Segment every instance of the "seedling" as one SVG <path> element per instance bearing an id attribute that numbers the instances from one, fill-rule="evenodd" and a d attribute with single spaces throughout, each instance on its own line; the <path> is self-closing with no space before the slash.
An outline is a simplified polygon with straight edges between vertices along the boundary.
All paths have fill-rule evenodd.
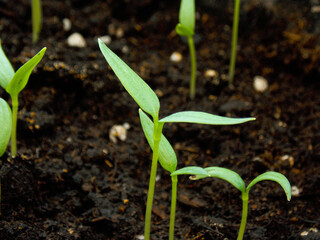
<path id="1" fill-rule="evenodd" d="M 272 171 L 264 173 L 258 176 L 246 187 L 244 182 L 242 178 L 235 172 L 231 170 L 225 168 L 217 167 L 209 167 L 204 169 L 199 167 L 186 167 L 176 171 L 171 174 L 172 177 L 184 174 L 195 175 L 189 178 L 192 180 L 196 180 L 208 177 L 214 177 L 225 180 L 230 183 L 239 190 L 242 194 L 242 202 L 243 202 L 241 223 L 238 235 L 237 240 L 242 240 L 243 238 L 247 220 L 248 206 L 249 192 L 252 187 L 257 183 L 264 180 L 270 180 L 279 183 L 285 192 L 288 201 L 292 200 L 291 199 L 291 187 L 290 183 L 286 177 L 282 174 L 277 172 Z"/>
<path id="2" fill-rule="evenodd" d="M 191 69 L 190 90 L 190 98 L 194 100 L 196 89 L 196 58 L 195 47 L 193 38 L 195 26 L 195 0 L 181 0 L 181 3 L 179 13 L 179 22 L 176 26 L 176 31 L 179 35 L 187 37 L 188 41 L 189 48 L 190 54 Z"/>
<path id="3" fill-rule="evenodd" d="M 12 124 L 12 117 L 11 110 L 9 106 L 6 101 L 1 98 L 0 99 L 0 122 L 1 126 L 0 133 L 0 158 L 4 153 L 5 151 L 7 146 L 10 139 Z"/>
<path id="4" fill-rule="evenodd" d="M 165 148 L 167 145 L 164 137 L 162 141 L 162 130 L 165 122 L 173 122 L 196 123 L 200 124 L 223 125 L 239 124 L 249 121 L 256 120 L 253 118 L 230 118 L 218 116 L 211 114 L 202 112 L 192 111 L 179 112 L 168 116 L 160 120 L 159 119 L 160 101 L 152 89 L 127 65 L 100 40 L 98 40 L 100 49 L 106 60 L 124 87 L 140 107 L 140 117 L 144 132 L 153 151 L 147 201 L 145 220 L 145 240 L 150 239 L 150 226 L 156 175 L 158 159 L 160 159 L 160 163 L 164 168 L 170 172 L 176 171 L 176 160 L 172 157 L 161 156 L 172 150 L 168 150 L 170 147 Z M 149 113 L 154 121 L 151 121 L 144 112 Z M 161 148 L 165 149 L 163 154 Z M 173 185 L 175 184 L 173 179 Z"/>
<path id="5" fill-rule="evenodd" d="M 32 0 L 31 4 L 32 18 L 32 42 L 35 43 L 38 41 L 39 35 L 41 31 L 42 25 L 42 13 L 41 0 Z"/>
<path id="6" fill-rule="evenodd" d="M 10 62 L 6 56 L 1 46 L 1 41 L 0 44 L 0 86 L 4 88 L 8 92 L 11 97 L 12 103 L 12 120 L 11 143 L 11 154 L 14 158 L 16 154 L 16 133 L 17 123 L 18 101 L 18 94 L 23 90 L 27 83 L 29 79 L 30 75 L 32 71 L 40 61 L 44 55 L 46 48 L 44 48 L 41 50 L 32 58 L 22 66 L 15 72 Z"/>
<path id="7" fill-rule="evenodd" d="M 231 85 L 233 83 L 235 70 L 236 54 L 238 32 L 239 18 L 240 0 L 235 0 L 234 12 L 233 23 L 233 31 L 232 35 L 231 54 L 229 69 L 229 85 Z"/>

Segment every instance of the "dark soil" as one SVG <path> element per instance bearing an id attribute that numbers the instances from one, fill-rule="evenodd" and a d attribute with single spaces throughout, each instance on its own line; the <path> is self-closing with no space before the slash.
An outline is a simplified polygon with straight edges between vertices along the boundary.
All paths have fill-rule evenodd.
<path id="1" fill-rule="evenodd" d="M 249 214 L 245 239 L 319 239 L 320 209 L 320 79 L 319 14 L 313 8 L 320 4 L 316 1 L 253 1 L 242 1 L 239 32 L 239 46 L 234 87 L 230 88 L 226 82 L 229 60 L 233 11 L 233 1 L 197 1 L 198 16 L 196 34 L 198 69 L 197 96 L 193 102 L 188 97 L 189 63 L 187 44 L 173 31 L 178 19 L 179 1 L 85 0 L 43 1 L 44 18 L 43 29 L 37 44 L 31 44 L 31 25 L 30 0 L 0 0 L 0 17 L 1 39 L 4 50 L 16 69 L 45 45 L 49 49 L 33 73 L 27 86 L 21 93 L 18 126 L 18 157 L 11 159 L 8 151 L 1 159 L 1 198 L 0 239 L 136 239 L 143 234 L 145 205 L 151 159 L 151 152 L 143 134 L 138 117 L 138 107 L 109 68 L 98 47 L 97 38 L 108 34 L 113 40 L 108 46 L 129 64 L 159 95 L 161 103 L 161 117 L 182 110 L 197 110 L 225 116 L 244 117 L 255 116 L 256 121 L 240 125 L 222 127 L 184 124 L 166 124 L 164 133 L 173 145 L 178 158 L 178 168 L 195 165 L 227 167 L 239 173 L 247 183 L 259 174 L 270 170 L 282 172 L 290 181 L 295 190 L 292 200 L 288 203 L 282 189 L 276 183 L 266 182 L 259 183 L 250 191 Z M 241 197 L 239 192 L 229 184 L 217 179 L 206 179 L 194 182 L 182 176 L 179 181 L 175 239 L 236 239 L 241 217 Z M 168 239 L 171 184 L 170 174 L 159 166 L 152 223 L 152 239 Z M 112 142 L 109 138 L 110 127 L 126 122 L 130 124 L 126 141 Z M 86 39 L 87 48 L 68 47 L 67 37 L 74 32 L 80 32 Z M 269 88 L 265 93 L 256 92 L 253 86 L 253 77 L 260 74 L 268 80 Z M 181 62 L 173 63 L 169 59 L 174 50 L 184 55 Z M 65 17 L 72 21 L 71 31 L 64 31 L 62 21 Z M 214 69 L 219 75 L 214 79 L 205 76 L 206 69 Z M 1 88 L 0 96 L 10 102 L 9 96 Z"/>

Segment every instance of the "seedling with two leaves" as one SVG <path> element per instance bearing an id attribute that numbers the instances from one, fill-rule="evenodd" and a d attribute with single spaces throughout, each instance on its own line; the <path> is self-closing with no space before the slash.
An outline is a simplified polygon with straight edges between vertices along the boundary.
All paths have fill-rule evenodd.
<path id="1" fill-rule="evenodd" d="M 193 111 L 186 111 L 175 113 L 159 120 L 160 103 L 158 98 L 154 92 L 144 80 L 143 80 L 99 39 L 98 40 L 100 49 L 106 60 L 124 87 L 140 107 L 139 114 L 144 133 L 153 151 L 147 201 L 145 220 L 145 240 L 150 240 L 150 235 L 151 215 L 152 209 L 156 175 L 157 170 L 158 160 L 163 168 L 172 173 L 176 170 L 177 162 L 174 151 L 166 139 L 162 134 L 162 130 L 165 123 L 171 122 L 182 123 L 191 123 L 217 125 L 228 125 L 244 123 L 245 122 L 255 120 L 254 118 L 233 118 L 223 117 L 203 112 Z M 173 239 L 175 206 L 177 179 L 176 177 L 172 177 L 172 201 L 170 230 L 169 239 Z M 151 116 L 153 121 L 151 121 L 147 114 Z"/>
<path id="2" fill-rule="evenodd" d="M 18 101 L 18 95 L 24 88 L 28 82 L 30 76 L 32 71 L 40 61 L 44 55 L 46 48 L 44 48 L 41 50 L 32 58 L 22 66 L 15 72 L 10 62 L 6 56 L 1 46 L 1 41 L 0 44 L 0 86 L 8 92 L 11 97 L 12 103 L 12 117 L 11 140 L 11 154 L 14 158 L 16 154 L 16 133 L 17 123 Z"/>
<path id="3" fill-rule="evenodd" d="M 241 193 L 242 197 L 242 217 L 238 235 L 237 240 L 242 240 L 243 238 L 247 220 L 248 206 L 249 192 L 252 187 L 257 183 L 261 181 L 268 180 L 278 182 L 285 192 L 288 202 L 291 198 L 291 186 L 287 178 L 283 174 L 276 172 L 272 171 L 266 172 L 258 176 L 246 187 L 244 182 L 242 178 L 235 172 L 229 169 L 220 167 L 209 167 L 205 168 L 197 167 L 186 167 L 176 171 L 171 174 L 172 177 L 175 177 L 179 175 L 195 175 L 189 178 L 192 180 L 197 180 L 202 179 L 208 177 L 213 177 L 218 178 L 224 180 L 228 182 L 238 189 Z"/>

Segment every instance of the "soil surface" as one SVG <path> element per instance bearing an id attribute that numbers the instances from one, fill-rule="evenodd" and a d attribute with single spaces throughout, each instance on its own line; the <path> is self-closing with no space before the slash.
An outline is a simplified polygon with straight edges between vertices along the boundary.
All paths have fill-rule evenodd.
<path id="1" fill-rule="evenodd" d="M 292 201 L 288 202 L 280 186 L 272 182 L 260 182 L 250 191 L 249 210 L 245 239 L 257 240 L 284 239 L 320 239 L 320 92 L 319 1 L 277 0 L 270 1 L 243 0 L 241 6 L 236 74 L 233 87 L 229 87 L 227 82 L 233 15 L 233 1 L 197 1 L 196 46 L 198 67 L 196 100 L 189 100 L 189 51 L 185 40 L 173 31 L 178 20 L 179 1 L 85 0 L 43 1 L 43 27 L 38 43 L 31 44 L 31 21 L 30 0 L 0 0 L 0 22 L 2 47 L 16 70 L 43 47 L 48 47 L 45 56 L 31 76 L 28 84 L 19 96 L 18 139 L 18 157 L 10 158 L 10 146 L 0 159 L 1 193 L 0 239 L 142 239 L 145 207 L 151 161 L 151 151 L 143 134 L 138 115 L 138 107 L 109 68 L 98 47 L 97 38 L 108 35 L 112 41 L 107 45 L 143 78 L 159 96 L 161 104 L 161 117 L 182 110 L 195 110 L 233 117 L 257 117 L 256 121 L 234 126 L 213 126 L 182 124 L 167 124 L 163 132 L 175 148 L 178 159 L 178 168 L 189 166 L 219 166 L 229 168 L 239 173 L 247 183 L 260 174 L 271 170 L 283 173 L 291 182 L 293 189 Z M 229 184 L 218 179 L 189 180 L 187 176 L 179 176 L 175 234 L 177 239 L 236 239 L 241 217 L 241 193 Z M 170 174 L 159 166 L 152 220 L 152 239 L 168 239 L 171 181 Z M 112 126 L 129 123 L 126 140 L 114 142 L 108 137 Z M 82 48 L 68 46 L 67 38 L 76 31 L 85 38 L 86 47 Z M 262 75 L 270 84 L 265 92 L 257 92 L 253 86 L 253 78 Z M 170 62 L 170 55 L 177 50 L 183 57 L 180 62 Z M 72 23 L 70 31 L 62 26 L 68 18 Z M 10 98 L 2 88 L 0 96 L 10 102 Z M 214 76 L 209 76 L 207 70 L 214 70 Z"/>

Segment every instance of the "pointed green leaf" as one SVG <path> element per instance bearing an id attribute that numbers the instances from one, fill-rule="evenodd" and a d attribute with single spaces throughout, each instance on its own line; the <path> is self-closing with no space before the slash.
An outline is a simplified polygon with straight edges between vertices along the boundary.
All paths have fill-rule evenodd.
<path id="1" fill-rule="evenodd" d="M 18 95 L 21 90 L 25 87 L 29 79 L 30 75 L 32 71 L 44 56 L 46 49 L 47 48 L 44 48 L 41 50 L 32 58 L 17 70 L 12 79 L 6 88 L 6 90 L 11 96 L 14 95 Z"/>
<path id="2" fill-rule="evenodd" d="M 203 112 L 193 111 L 183 111 L 181 112 L 175 113 L 164 118 L 159 121 L 160 122 L 171 122 L 192 123 L 204 124 L 219 125 L 230 125 L 243 123 L 248 121 L 252 121 L 256 119 L 254 118 L 232 118 L 219 116 Z"/>
<path id="3" fill-rule="evenodd" d="M 0 99 L 0 126 L 1 124 L 0 133 L 0 157 L 2 156 L 5 151 L 9 141 L 11 135 L 12 121 L 12 116 L 10 108 L 6 101 L 1 98 Z"/>
<path id="4" fill-rule="evenodd" d="M 182 26 L 187 29 L 189 29 L 189 32 L 194 32 L 195 24 L 195 0 L 181 0 L 181 3 L 179 13 L 179 21 Z"/>
<path id="5" fill-rule="evenodd" d="M 256 177 L 247 187 L 247 191 L 249 191 L 253 185 L 254 185 L 258 182 L 265 180 L 269 180 L 274 181 L 281 185 L 281 186 L 285 192 L 288 201 L 290 201 L 291 197 L 291 187 L 290 183 L 286 177 L 282 174 L 277 172 L 271 171 L 262 174 Z"/>
<path id="6" fill-rule="evenodd" d="M 154 118 L 158 119 L 159 112 L 160 106 L 159 100 L 153 90 L 148 86 L 146 82 L 139 77 L 132 69 L 115 54 L 99 39 L 98 41 L 100 49 L 106 60 L 113 70 L 116 75 L 119 79 L 124 87 L 133 98 L 140 107 L 143 110 L 148 113 Z"/>
<path id="7" fill-rule="evenodd" d="M 209 168 L 205 168 L 210 177 L 215 177 L 224 180 L 228 182 L 238 189 L 238 190 L 242 192 L 245 191 L 245 184 L 243 180 L 239 175 L 239 174 L 229 169 L 220 167 L 207 167 Z"/>
<path id="8" fill-rule="evenodd" d="M 5 89 L 13 77 L 15 72 L 10 62 L 6 56 L 3 50 L 1 44 L 1 40 L 0 42 L 0 86 Z"/>
<path id="9" fill-rule="evenodd" d="M 162 133 L 159 148 L 159 161 L 162 167 L 171 173 L 175 171 L 177 166 L 177 160 L 176 155 L 171 145 Z M 140 109 L 139 110 L 139 114 L 142 127 L 147 140 L 151 148 L 152 149 L 153 149 L 154 143 L 153 136 L 154 128 L 154 124 L 146 114 Z"/>
<path id="10" fill-rule="evenodd" d="M 208 173 L 201 167 L 193 166 L 188 166 L 190 167 L 185 167 L 178 170 L 172 173 L 171 172 L 171 176 L 184 175 L 202 175 L 206 177 L 208 177 Z M 190 177 L 190 179 L 194 180 L 193 177 Z"/>

